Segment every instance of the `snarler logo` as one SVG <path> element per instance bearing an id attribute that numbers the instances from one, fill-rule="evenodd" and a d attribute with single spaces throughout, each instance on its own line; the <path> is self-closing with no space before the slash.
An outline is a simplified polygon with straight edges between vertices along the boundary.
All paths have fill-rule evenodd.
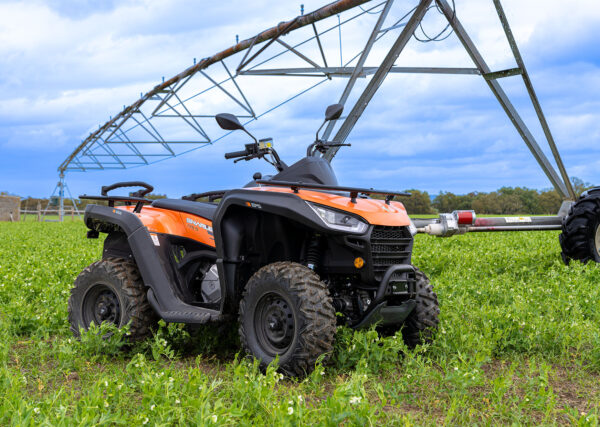
<path id="1" fill-rule="evenodd" d="M 197 221 L 191 218 L 186 218 L 186 223 L 187 221 L 188 226 L 193 226 L 201 228 L 207 231 L 211 236 L 213 235 L 213 231 L 212 227 L 205 224 Z"/>

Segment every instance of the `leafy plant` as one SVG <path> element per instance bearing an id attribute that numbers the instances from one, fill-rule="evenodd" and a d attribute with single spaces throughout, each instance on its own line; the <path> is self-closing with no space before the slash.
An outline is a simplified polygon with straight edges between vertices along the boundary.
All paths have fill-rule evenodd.
<path id="1" fill-rule="evenodd" d="M 170 425 L 256 425 L 423 425 L 562 424 L 597 425 L 600 402 L 600 312 L 600 265 L 562 265 L 556 233 L 473 234 L 449 239 L 416 236 L 413 262 L 430 276 L 441 305 L 440 327 L 433 344 L 410 351 L 405 347 L 400 334 L 382 339 L 374 329 L 356 332 L 340 327 L 332 356 L 325 365 L 319 361 L 311 376 L 301 381 L 283 378 L 273 365 L 263 374 L 254 360 L 238 355 L 236 324 L 202 326 L 194 330 L 176 324 L 161 324 L 153 336 L 142 343 L 128 344 L 124 331 L 107 325 L 94 326 L 77 341 L 70 333 L 67 318 L 67 301 L 74 278 L 85 267 L 102 256 L 102 239 L 86 239 L 83 223 L 0 223 L 0 425 L 74 425 L 83 424 Z"/>

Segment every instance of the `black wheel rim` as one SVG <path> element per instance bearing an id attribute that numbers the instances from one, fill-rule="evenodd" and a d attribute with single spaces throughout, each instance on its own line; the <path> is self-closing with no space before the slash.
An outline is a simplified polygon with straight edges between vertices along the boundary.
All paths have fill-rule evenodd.
<path id="1" fill-rule="evenodd" d="M 121 309 L 119 300 L 117 295 L 111 288 L 104 284 L 96 284 L 87 293 L 84 298 L 83 307 L 83 318 L 87 329 L 93 321 L 97 326 L 104 322 L 112 323 L 118 326 L 121 318 Z"/>
<path id="2" fill-rule="evenodd" d="M 256 306 L 254 318 L 254 326 L 257 336 L 259 345 L 266 354 L 272 357 L 285 353 L 292 343 L 295 332 L 295 317 L 289 302 L 277 293 L 271 292 L 262 296 Z"/>

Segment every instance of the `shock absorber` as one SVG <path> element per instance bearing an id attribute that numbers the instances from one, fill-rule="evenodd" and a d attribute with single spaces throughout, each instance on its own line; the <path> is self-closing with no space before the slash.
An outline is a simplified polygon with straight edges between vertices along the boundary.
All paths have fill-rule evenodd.
<path id="1" fill-rule="evenodd" d="M 314 271 L 318 268 L 318 264 L 321 256 L 320 239 L 320 235 L 314 235 L 311 239 L 308 245 L 306 256 L 307 263 L 307 267 Z"/>

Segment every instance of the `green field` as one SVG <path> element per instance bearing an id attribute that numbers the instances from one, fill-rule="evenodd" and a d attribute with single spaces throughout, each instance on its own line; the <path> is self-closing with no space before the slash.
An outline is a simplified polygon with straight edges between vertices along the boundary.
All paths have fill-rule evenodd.
<path id="1" fill-rule="evenodd" d="M 72 338 L 67 324 L 67 301 L 71 284 L 80 270 L 100 257 L 102 240 L 86 240 L 82 221 L 59 223 L 0 223 L 0 425 L 116 425 L 243 424 L 296 425 L 307 424 L 334 425 L 531 424 L 597 425 L 600 400 L 600 290 L 600 267 L 561 264 L 556 232 L 497 234 L 474 234 L 445 240 L 423 235 L 416 238 L 414 263 L 429 275 L 441 303 L 441 324 L 434 344 L 408 352 L 399 338 L 379 339 L 374 331 L 356 333 L 340 328 L 333 358 L 303 381 L 286 380 L 271 369 L 263 376 L 253 362 L 239 353 L 233 328 L 206 328 L 191 335 L 176 325 L 162 326 L 153 339 L 121 351 L 120 334 L 103 341 L 97 333 L 87 333 L 80 342 Z"/>

